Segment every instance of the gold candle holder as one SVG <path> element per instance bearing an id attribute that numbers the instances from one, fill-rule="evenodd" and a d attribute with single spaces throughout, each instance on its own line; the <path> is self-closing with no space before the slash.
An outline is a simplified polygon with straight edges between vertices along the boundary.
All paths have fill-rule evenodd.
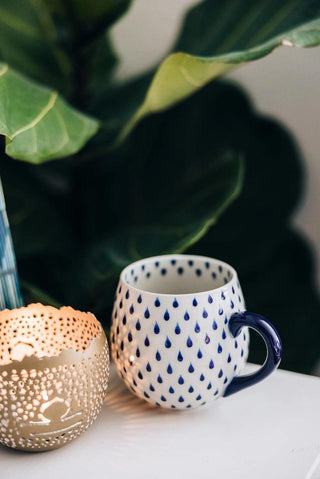
<path id="1" fill-rule="evenodd" d="M 93 314 L 77 311 L 70 307 L 56 308 L 39 304 L 31 304 L 30 306 L 0 312 L 0 443 L 13 448 L 28 451 L 43 451 L 61 447 L 77 437 L 90 426 L 100 411 L 107 391 L 109 372 L 109 353 L 107 339 L 101 326 Z"/>

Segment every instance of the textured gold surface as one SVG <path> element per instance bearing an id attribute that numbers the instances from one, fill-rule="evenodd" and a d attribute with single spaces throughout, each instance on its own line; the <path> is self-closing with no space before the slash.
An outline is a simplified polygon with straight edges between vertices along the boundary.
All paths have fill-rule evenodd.
<path id="1" fill-rule="evenodd" d="M 39 304 L 33 304 L 26 307 L 13 310 L 4 310 L 0 312 L 0 443 L 18 449 L 32 451 L 41 451 L 58 448 L 72 440 L 88 428 L 100 412 L 107 389 L 109 372 L 109 354 L 107 340 L 102 328 L 93 314 L 77 311 L 70 307 L 56 308 Z"/>

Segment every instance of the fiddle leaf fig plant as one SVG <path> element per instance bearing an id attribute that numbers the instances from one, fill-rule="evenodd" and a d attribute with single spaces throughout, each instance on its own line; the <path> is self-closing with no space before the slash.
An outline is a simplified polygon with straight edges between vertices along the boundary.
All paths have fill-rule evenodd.
<path id="1" fill-rule="evenodd" d="M 123 266 L 140 257 L 171 252 L 182 252 L 203 242 L 207 253 L 213 255 L 204 239 L 213 235 L 219 218 L 240 194 L 243 184 L 249 189 L 254 183 L 246 184 L 246 174 L 251 175 L 251 162 L 269 162 L 259 151 L 259 143 L 249 141 L 258 131 L 259 117 L 241 91 L 224 86 L 217 78 L 240 66 L 269 54 L 277 47 L 312 47 L 320 44 L 320 3 L 316 1 L 233 0 L 200 2 L 186 14 L 172 49 L 157 68 L 127 82 L 117 83 L 115 75 L 118 57 L 110 35 L 110 28 L 123 14 L 130 14 L 131 0 L 2 0 L 0 7 L 0 92 L 1 176 L 25 300 L 70 304 L 105 314 L 111 307 L 114 282 Z M 281 144 L 282 158 L 288 162 L 292 151 Z M 255 205 L 251 200 L 241 211 L 241 215 Z M 277 135 L 273 151 L 278 149 Z M 238 240 L 231 248 L 240 248 Z M 228 242 L 233 233 L 228 228 Z"/>

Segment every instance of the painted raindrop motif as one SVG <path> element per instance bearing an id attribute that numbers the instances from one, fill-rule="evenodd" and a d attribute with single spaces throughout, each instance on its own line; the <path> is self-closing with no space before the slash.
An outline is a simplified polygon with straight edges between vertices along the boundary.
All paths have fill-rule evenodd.
<path id="1" fill-rule="evenodd" d="M 208 316 L 208 314 L 206 310 L 204 309 L 202 314 L 203 318 L 207 318 Z"/>
<path id="2" fill-rule="evenodd" d="M 209 293 L 208 299 L 208 303 L 211 304 L 213 303 L 213 299 L 211 295 Z"/>
<path id="3" fill-rule="evenodd" d="M 221 345 L 220 344 L 219 342 L 218 346 L 217 351 L 219 354 L 222 353 L 223 349 Z"/>
<path id="4" fill-rule="evenodd" d="M 168 374 L 172 374 L 173 372 L 173 370 L 171 364 L 169 364 L 167 368 L 167 372 Z"/>
<path id="5" fill-rule="evenodd" d="M 186 343 L 189 348 L 193 346 L 193 343 L 190 337 L 191 336 L 189 336 Z"/>
<path id="6" fill-rule="evenodd" d="M 136 350 L 136 356 L 139 358 L 141 354 L 140 351 L 139 346 Z"/>
<path id="7" fill-rule="evenodd" d="M 146 366 L 146 370 L 149 372 L 151 372 L 151 366 L 149 362 L 148 362 Z"/>
<path id="8" fill-rule="evenodd" d="M 183 357 L 181 351 L 179 351 L 177 358 L 179 362 L 182 362 L 183 361 Z"/>
<path id="9" fill-rule="evenodd" d="M 137 301 L 140 305 L 142 302 L 142 298 L 140 294 L 137 299 Z"/>
<path id="10" fill-rule="evenodd" d="M 141 380 L 143 380 L 143 376 L 141 371 L 138 371 L 138 378 Z"/>
<path id="11" fill-rule="evenodd" d="M 175 334 L 179 335 L 181 332 L 181 330 L 179 324 L 177 324 L 175 330 Z"/>
<path id="12" fill-rule="evenodd" d="M 224 329 L 223 328 L 222 335 L 222 339 L 225 340 L 227 336 L 226 337 L 226 333 Z"/>
<path id="13" fill-rule="evenodd" d="M 180 385 L 184 384 L 184 379 L 180 374 L 179 380 L 178 378 L 178 382 Z"/>
<path id="14" fill-rule="evenodd" d="M 124 315 L 122 319 L 122 324 L 125 325 L 126 325 L 127 320 L 126 319 L 126 315 Z"/>
<path id="15" fill-rule="evenodd" d="M 139 320 L 137 320 L 136 325 L 136 330 L 139 330 L 137 331 L 141 330 L 141 325 Z"/>
<path id="16" fill-rule="evenodd" d="M 205 341 L 206 344 L 209 344 L 210 342 L 210 336 L 209 338 L 208 334 L 206 334 Z"/>
<path id="17" fill-rule="evenodd" d="M 211 359 L 209 363 L 209 369 L 213 369 L 214 367 L 214 363 L 212 359 Z"/>
<path id="18" fill-rule="evenodd" d="M 154 329 L 154 333 L 157 334 L 161 333 L 160 332 L 160 328 L 158 324 L 159 323 L 155 323 Z"/>
<path id="19" fill-rule="evenodd" d="M 148 307 L 145 311 L 144 316 L 147 320 L 150 316 L 150 313 Z"/>
<path id="20" fill-rule="evenodd" d="M 160 384 L 164 382 L 163 381 L 161 375 L 159 374 L 157 378 L 157 382 Z"/>
<path id="21" fill-rule="evenodd" d="M 196 299 L 195 297 L 193 300 L 193 303 L 192 303 L 195 308 L 198 304 L 197 300 Z"/>
<path id="22" fill-rule="evenodd" d="M 199 348 L 197 355 L 198 358 L 201 359 L 203 355 L 200 349 Z"/>
<path id="23" fill-rule="evenodd" d="M 201 382 L 204 381 L 205 378 L 203 374 L 200 375 L 200 380 Z"/>
<path id="24" fill-rule="evenodd" d="M 186 311 L 184 316 L 184 320 L 187 321 L 191 318 L 190 317 L 187 311 Z"/>
<path id="25" fill-rule="evenodd" d="M 183 274 L 184 270 L 182 267 L 179 267 L 177 270 L 178 274 L 181 275 Z"/>
<path id="26" fill-rule="evenodd" d="M 150 342 L 148 336 L 146 336 L 144 343 L 146 347 L 149 347 L 150 346 Z"/>
<path id="27" fill-rule="evenodd" d="M 165 347 L 169 349 L 170 347 L 171 349 L 171 342 L 169 338 L 168 339 L 168 335 L 165 342 Z"/>
<path id="28" fill-rule="evenodd" d="M 223 371 L 221 368 L 218 375 L 218 378 L 221 378 L 223 375 Z"/>
<path id="29" fill-rule="evenodd" d="M 174 394 L 174 390 L 172 386 L 170 386 L 169 391 L 169 393 Z"/>
<path id="30" fill-rule="evenodd" d="M 172 304 L 174 308 L 178 308 L 179 306 L 179 304 L 177 300 L 176 299 L 172 302 L 174 303 Z"/>
<path id="31" fill-rule="evenodd" d="M 159 351 L 157 349 L 156 355 L 156 359 L 157 361 L 161 361 L 161 356 Z"/>
<path id="32" fill-rule="evenodd" d="M 129 299 L 130 294 L 128 289 L 125 296 L 126 299 Z"/>
<path id="33" fill-rule="evenodd" d="M 154 303 L 156 307 L 160 307 L 160 301 L 158 298 L 154 301 L 156 302 Z"/>
<path id="34" fill-rule="evenodd" d="M 212 326 L 213 330 L 217 330 L 218 326 L 215 320 L 214 319 Z"/>
<path id="35" fill-rule="evenodd" d="M 200 327 L 197 321 L 194 329 L 194 331 L 197 333 L 201 332 L 200 331 Z"/>
<path id="36" fill-rule="evenodd" d="M 154 392 L 155 390 L 154 386 L 153 386 L 151 383 L 149 387 L 150 391 Z"/>
<path id="37" fill-rule="evenodd" d="M 231 356 L 229 353 L 227 360 L 228 363 L 232 362 L 231 361 Z"/>
<path id="38" fill-rule="evenodd" d="M 167 309 L 166 312 L 164 314 L 164 320 L 167 321 L 170 319 L 170 315 Z"/>
<path id="39" fill-rule="evenodd" d="M 192 364 L 190 363 L 188 370 L 189 373 L 193 373 L 194 372 L 194 368 Z"/>
<path id="40" fill-rule="evenodd" d="M 194 389 L 191 385 L 188 390 L 189 394 L 190 393 L 194 392 Z"/>
<path id="41" fill-rule="evenodd" d="M 132 342 L 133 339 L 131 331 L 128 333 L 128 341 L 131 342 Z"/>
<path id="42" fill-rule="evenodd" d="M 130 314 L 133 314 L 134 312 L 134 307 L 132 304 L 129 311 L 130 311 Z"/>

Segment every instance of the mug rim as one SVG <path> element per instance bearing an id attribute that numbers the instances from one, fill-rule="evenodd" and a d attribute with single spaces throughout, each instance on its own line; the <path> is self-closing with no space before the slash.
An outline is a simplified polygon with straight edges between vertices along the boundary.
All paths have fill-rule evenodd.
<path id="1" fill-rule="evenodd" d="M 219 259 L 201 255 L 185 254 L 166 254 L 164 255 L 158 255 L 140 259 L 127 265 L 120 273 L 120 279 L 124 285 L 140 294 L 146 294 L 151 296 L 172 298 L 181 297 L 185 297 L 197 295 L 204 295 L 221 291 L 224 287 L 229 287 L 232 282 L 238 278 L 236 270 L 229 264 Z M 145 264 L 163 259 L 180 259 L 182 258 L 186 260 L 203 260 L 219 266 L 228 267 L 231 273 L 231 276 L 226 283 L 218 287 L 196 292 L 196 291 L 185 293 L 163 293 L 151 291 L 137 287 L 127 282 L 125 278 L 126 274 L 131 268 L 140 264 Z"/>

